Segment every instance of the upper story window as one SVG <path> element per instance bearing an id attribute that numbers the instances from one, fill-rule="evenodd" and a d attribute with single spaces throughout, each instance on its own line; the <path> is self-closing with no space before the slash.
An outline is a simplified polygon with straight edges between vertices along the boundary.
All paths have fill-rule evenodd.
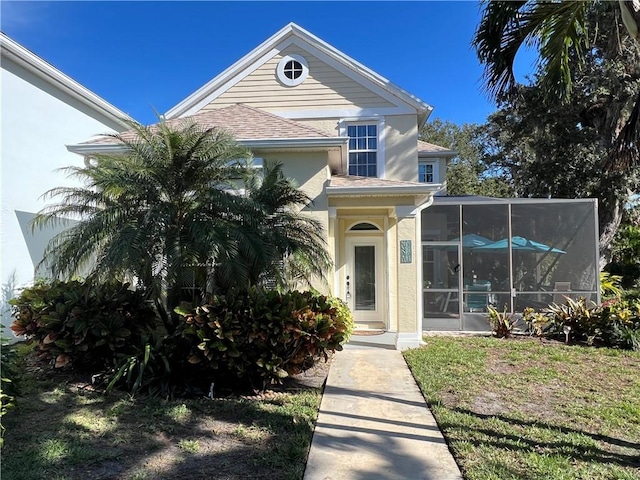
<path id="1" fill-rule="evenodd" d="M 378 149 L 378 124 L 357 124 L 357 125 L 347 125 L 347 135 L 349 138 L 349 159 L 348 174 L 358 176 L 377 177 Z"/>
<path id="2" fill-rule="evenodd" d="M 276 72 L 279 81 L 285 85 L 290 86 L 295 86 L 300 84 L 307 78 L 309 71 L 307 62 L 302 56 L 295 54 L 291 54 L 283 57 L 277 65 Z"/>
<path id="3" fill-rule="evenodd" d="M 418 181 L 421 183 L 438 183 L 438 173 L 437 162 L 420 162 L 418 166 Z"/>

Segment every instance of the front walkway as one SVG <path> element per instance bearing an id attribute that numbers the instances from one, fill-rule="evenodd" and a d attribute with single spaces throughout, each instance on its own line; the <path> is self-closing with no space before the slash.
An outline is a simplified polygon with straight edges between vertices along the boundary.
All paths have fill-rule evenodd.
<path id="1" fill-rule="evenodd" d="M 399 351 L 379 348 L 347 345 L 343 352 L 337 353 L 330 368 L 303 480 L 380 480 L 395 479 L 424 480 L 461 480 L 462 476 L 424 399 Z"/>

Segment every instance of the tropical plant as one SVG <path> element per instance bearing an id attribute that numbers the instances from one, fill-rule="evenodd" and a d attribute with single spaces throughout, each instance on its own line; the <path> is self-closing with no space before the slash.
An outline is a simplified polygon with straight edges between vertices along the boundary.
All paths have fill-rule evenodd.
<path id="1" fill-rule="evenodd" d="M 559 304 L 551 304 L 545 311 L 550 321 L 550 333 L 560 334 L 568 331 L 570 336 L 578 340 L 587 341 L 588 344 L 593 344 L 595 340 L 602 338 L 602 331 L 603 319 L 601 314 L 602 309 L 594 303 L 588 301 L 583 297 L 576 300 L 569 297 L 565 297 L 565 303 Z"/>
<path id="2" fill-rule="evenodd" d="M 289 291 L 284 293 L 253 287 L 248 292 L 230 291 L 224 296 L 216 296 L 210 305 L 204 305 L 193 309 L 185 305 L 178 310 L 185 320 L 175 334 L 190 341 L 191 347 L 189 362 L 201 370 L 200 377 L 208 376 L 214 380 L 228 375 L 248 382 L 256 389 L 264 389 L 270 382 L 277 382 L 289 375 L 299 373 L 311 367 L 321 358 L 327 359 L 328 352 L 342 349 L 342 344 L 348 340 L 353 328 L 353 322 L 351 314 L 342 301 L 312 292 Z"/>
<path id="3" fill-rule="evenodd" d="M 613 275 L 607 272 L 600 272 L 600 291 L 602 296 L 606 298 L 611 298 L 611 297 L 619 299 L 623 295 L 624 291 L 621 286 L 622 277 L 617 275 Z"/>
<path id="4" fill-rule="evenodd" d="M 129 285 L 114 281 L 104 284 L 54 281 L 50 283 L 39 283 L 22 291 L 19 296 L 12 300 L 14 321 L 11 328 L 16 335 L 26 337 L 29 342 L 36 341 L 38 348 L 38 356 L 45 361 L 51 361 L 57 367 L 63 367 L 71 362 L 86 368 L 105 368 L 119 352 L 126 352 L 144 336 L 156 329 L 156 315 L 140 292 L 129 290 Z"/>
<path id="5" fill-rule="evenodd" d="M 59 224 L 69 218 L 80 221 L 55 237 L 45 250 L 44 261 L 55 277 L 88 272 L 90 278 L 101 280 L 108 278 L 135 278 L 148 292 L 168 328 L 173 328 L 168 306 L 179 304 L 181 271 L 185 266 L 208 263 L 222 250 L 233 249 L 228 240 L 233 229 L 232 217 L 242 214 L 240 198 L 234 194 L 233 182 L 244 177 L 248 171 L 242 163 L 229 164 L 234 160 L 250 158 L 250 152 L 238 145 L 230 134 L 222 130 L 207 128 L 188 122 L 172 123 L 163 120 L 151 128 L 130 121 L 131 131 L 108 136 L 122 148 L 116 153 L 95 155 L 85 166 L 66 168 L 70 175 L 84 181 L 84 187 L 59 187 L 46 192 L 45 198 L 62 197 L 60 202 L 44 208 L 35 219 L 33 228 Z"/>
<path id="6" fill-rule="evenodd" d="M 499 338 L 507 338 L 511 336 L 517 320 L 515 314 L 507 312 L 507 306 L 505 305 L 504 311 L 501 312 L 492 306 L 488 306 L 487 318 L 489 321 L 493 335 Z"/>
<path id="7" fill-rule="evenodd" d="M 312 202 L 309 196 L 298 188 L 292 179 L 285 177 L 281 162 L 265 161 L 263 174 L 247 178 L 245 187 L 247 206 L 244 214 L 238 219 L 242 235 L 236 237 L 235 250 L 221 253 L 216 262 L 216 285 L 225 291 L 231 288 L 246 289 L 251 286 L 258 285 L 282 288 L 295 288 L 300 282 L 306 287 L 311 286 L 312 279 L 323 280 L 332 263 L 326 249 L 323 226 L 301 210 Z"/>
<path id="8" fill-rule="evenodd" d="M 542 312 L 537 311 L 530 307 L 528 307 L 523 310 L 522 318 L 527 326 L 527 330 L 530 335 L 538 336 L 542 336 L 549 324 L 549 320 L 546 315 Z"/>
<path id="9" fill-rule="evenodd" d="M 15 361 L 16 357 L 15 350 L 9 346 L 9 341 L 4 335 L 4 325 L 0 325 L 0 448 L 4 443 L 4 438 L 5 428 L 2 422 L 2 417 L 11 409 L 15 407 L 15 401 L 13 385 L 13 381 L 11 377 L 15 372 Z"/>
<path id="10" fill-rule="evenodd" d="M 119 147 L 117 152 L 97 155 L 83 167 L 69 167 L 70 174 L 84 181 L 84 187 L 60 187 L 47 192 L 46 197 L 61 197 L 59 203 L 46 207 L 35 219 L 33 228 L 58 224 L 71 217 L 79 221 L 54 238 L 45 251 L 44 261 L 55 277 L 87 272 L 90 281 L 102 281 L 107 278 L 134 279 L 152 300 L 168 331 L 173 331 L 179 318 L 172 311 L 182 301 L 184 278 L 189 271 L 197 278 L 193 289 L 206 293 L 213 289 L 212 276 L 219 280 L 218 288 L 233 286 L 244 289 L 267 275 L 283 276 L 276 266 L 292 256 L 306 261 L 306 274 L 319 274 L 328 263 L 320 226 L 297 212 L 308 203 L 308 198 L 284 179 L 279 164 L 266 164 L 262 182 L 256 170 L 248 167 L 251 153 L 224 130 L 203 127 L 190 121 L 162 121 L 150 128 L 132 122 L 130 132 L 109 135 Z"/>
<path id="11" fill-rule="evenodd" d="M 514 73 L 514 63 L 518 52 L 523 45 L 537 45 L 540 55 L 537 72 L 542 89 L 552 101 L 566 102 L 571 96 L 577 73 L 573 60 L 577 60 L 579 67 L 592 49 L 590 41 L 593 37 L 592 33 L 605 33 L 605 29 L 592 31 L 589 16 L 595 12 L 615 8 L 616 3 L 595 1 L 585 2 L 566 1 L 550 2 L 539 0 L 509 2 L 495 1 L 486 2 L 473 42 L 480 60 L 485 65 L 484 78 L 488 94 L 497 99 L 513 93 L 517 82 Z M 621 125 L 616 130 L 614 146 L 609 153 L 610 166 L 638 165 L 640 161 L 638 146 L 640 138 L 640 93 L 636 93 L 635 101 L 631 98 L 626 108 L 620 110 L 615 118 L 608 119 Z M 639 40 L 640 4 L 634 0 L 621 0 L 617 26 L 624 23 L 632 39 Z M 630 73 L 623 70 L 619 72 L 621 79 Z M 621 29 L 616 27 L 616 33 L 622 38 Z M 629 64 L 629 68 L 635 68 L 635 64 Z"/>

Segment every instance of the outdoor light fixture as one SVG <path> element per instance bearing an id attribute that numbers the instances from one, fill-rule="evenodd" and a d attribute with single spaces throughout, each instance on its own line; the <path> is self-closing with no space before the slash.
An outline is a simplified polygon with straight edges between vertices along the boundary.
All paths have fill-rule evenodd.
<path id="1" fill-rule="evenodd" d="M 565 343 L 568 344 L 569 342 L 569 335 L 571 331 L 571 326 L 567 325 L 566 325 L 563 327 L 563 331 L 565 335 Z"/>

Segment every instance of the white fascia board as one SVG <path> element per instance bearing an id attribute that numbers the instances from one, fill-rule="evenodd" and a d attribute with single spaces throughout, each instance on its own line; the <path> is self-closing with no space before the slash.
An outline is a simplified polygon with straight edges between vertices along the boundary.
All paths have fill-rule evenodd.
<path id="1" fill-rule="evenodd" d="M 339 147 L 347 145 L 349 139 L 344 137 L 329 137 L 323 138 L 314 137 L 310 138 L 295 138 L 289 139 L 285 138 L 249 139 L 239 139 L 237 143 L 250 148 L 262 148 L 285 147 L 298 148 L 321 147 Z"/>
<path id="2" fill-rule="evenodd" d="M 102 154 L 119 153 L 127 151 L 127 149 L 124 145 L 118 144 L 77 144 L 75 145 L 67 145 L 66 147 L 68 151 L 74 153 L 85 156 L 95 154 Z"/>
<path id="3" fill-rule="evenodd" d="M 237 142 L 241 145 L 251 148 L 280 148 L 284 147 L 295 148 L 328 147 L 338 147 L 345 146 L 348 142 L 348 138 L 342 137 L 329 137 L 323 138 L 314 137 L 310 138 L 293 138 L 289 139 L 285 138 L 247 139 L 238 139 Z M 118 153 L 127 151 L 126 146 L 119 144 L 78 144 L 66 146 L 67 150 L 73 153 L 84 155 Z"/>
<path id="4" fill-rule="evenodd" d="M 304 49 L 325 63 L 346 76 L 399 108 L 411 106 L 411 113 L 422 112 L 433 108 L 415 97 L 405 92 L 403 94 L 399 92 L 399 87 L 395 87 L 386 79 L 373 72 L 359 63 L 318 39 L 324 49 L 318 48 L 307 40 L 303 39 L 299 41 L 292 41 L 298 46 Z"/>
<path id="5" fill-rule="evenodd" d="M 191 115 L 195 113 L 203 106 L 236 83 L 254 71 L 280 51 L 274 47 L 292 32 L 290 23 L 240 59 L 186 98 L 166 112 L 165 117 L 169 119 Z"/>
<path id="6" fill-rule="evenodd" d="M 316 44 L 320 48 L 325 51 L 327 55 L 354 71 L 363 77 L 367 78 L 404 102 L 410 104 L 419 111 L 430 112 L 434 109 L 431 106 L 412 94 L 391 82 L 387 79 L 329 44 L 306 30 L 291 22 L 290 26 L 296 36 L 304 40 L 310 44 Z"/>
<path id="7" fill-rule="evenodd" d="M 282 50 L 294 43 L 319 58 L 357 82 L 368 88 L 400 108 L 399 100 L 405 105 L 409 105 L 418 111 L 420 122 L 424 123 L 431 112 L 433 108 L 418 98 L 393 84 L 386 79 L 295 24 L 290 23 L 185 99 L 166 112 L 165 117 L 169 119 L 194 114 L 207 104 L 258 68 Z"/>
<path id="8" fill-rule="evenodd" d="M 363 195 L 386 196 L 424 195 L 429 195 L 439 189 L 440 184 L 429 184 L 424 186 L 407 186 L 403 185 L 383 186 L 351 187 L 327 187 L 326 192 L 328 196 L 354 196 Z"/>
<path id="9" fill-rule="evenodd" d="M 72 96 L 94 110 L 109 118 L 126 129 L 130 127 L 124 120 L 132 121 L 132 118 L 80 84 L 4 34 L 0 32 L 0 44 L 2 55 L 48 83 Z"/>
<path id="10" fill-rule="evenodd" d="M 164 115 L 166 119 L 170 119 L 188 116 L 198 113 L 201 109 L 223 93 L 259 68 L 281 50 L 278 49 L 272 49 L 251 63 L 246 61 L 244 57 L 238 62 L 227 69 L 170 110 Z"/>

